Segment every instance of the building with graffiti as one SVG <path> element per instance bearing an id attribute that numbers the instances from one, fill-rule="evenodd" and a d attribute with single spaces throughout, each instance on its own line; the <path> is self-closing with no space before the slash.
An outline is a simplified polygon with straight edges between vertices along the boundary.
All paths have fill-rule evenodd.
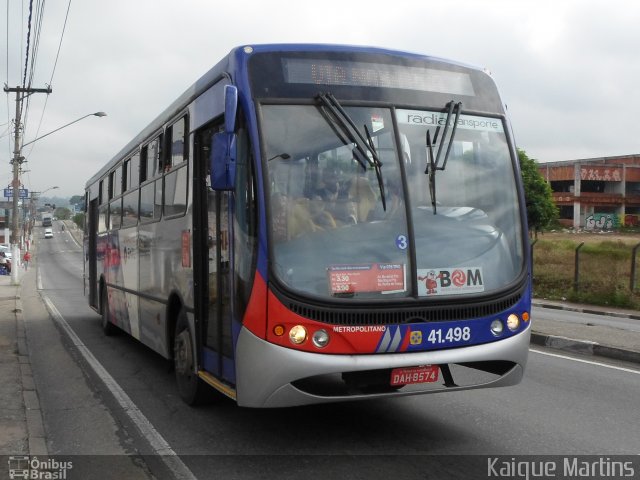
<path id="1" fill-rule="evenodd" d="M 560 222 L 565 226 L 580 229 L 609 230 L 624 226 L 640 226 L 640 154 L 631 155 L 562 161 L 539 164 L 539 170 L 553 191 L 553 199 L 560 212 Z"/>

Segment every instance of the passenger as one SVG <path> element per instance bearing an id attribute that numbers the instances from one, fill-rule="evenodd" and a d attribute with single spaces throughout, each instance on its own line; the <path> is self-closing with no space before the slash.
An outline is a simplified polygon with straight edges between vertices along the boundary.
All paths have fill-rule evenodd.
<path id="1" fill-rule="evenodd" d="M 310 201 L 310 212 L 313 222 L 318 226 L 324 229 L 332 229 L 337 227 L 336 221 L 331 213 L 327 209 L 327 203 L 318 194 Z"/>
<path id="2" fill-rule="evenodd" d="M 321 183 L 314 196 L 312 202 L 312 214 L 315 222 L 324 228 L 328 227 L 333 229 L 337 226 L 349 225 L 357 223 L 357 211 L 355 203 L 349 197 L 349 178 L 342 178 L 342 173 L 335 169 L 328 167 L 323 170 Z"/>
<path id="3" fill-rule="evenodd" d="M 316 191 L 316 195 L 326 202 L 334 202 L 337 200 L 339 191 L 339 173 L 335 169 L 327 167 L 323 170 L 321 183 L 319 187 Z"/>
<path id="4" fill-rule="evenodd" d="M 311 207 L 309 199 L 304 197 L 293 199 L 281 193 L 277 193 L 272 196 L 272 229 L 275 242 L 287 241 L 307 233 L 323 230 L 322 228 L 314 223 L 311 212 Z"/>
<path id="5" fill-rule="evenodd" d="M 370 213 L 375 207 L 378 200 L 374 191 L 370 184 L 369 180 L 365 177 L 355 177 L 351 183 L 349 190 L 349 197 L 354 203 L 356 207 L 357 219 L 358 223 L 367 222 Z"/>

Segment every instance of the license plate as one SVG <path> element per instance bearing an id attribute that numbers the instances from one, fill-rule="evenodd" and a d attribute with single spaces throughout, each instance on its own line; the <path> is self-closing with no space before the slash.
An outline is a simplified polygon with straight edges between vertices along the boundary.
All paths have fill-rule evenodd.
<path id="1" fill-rule="evenodd" d="M 393 369 L 391 373 L 390 385 L 395 386 L 423 383 L 430 383 L 438 381 L 439 373 L 439 367 L 436 365 L 423 365 L 423 366 L 399 368 Z"/>

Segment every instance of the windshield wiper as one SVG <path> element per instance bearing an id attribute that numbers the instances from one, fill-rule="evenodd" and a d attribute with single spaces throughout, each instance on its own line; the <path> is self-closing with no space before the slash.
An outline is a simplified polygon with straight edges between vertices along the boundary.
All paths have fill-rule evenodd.
<path id="1" fill-rule="evenodd" d="M 366 172 L 367 167 L 366 162 L 375 169 L 383 208 L 386 212 L 386 198 L 381 168 L 383 163 L 380 160 L 366 123 L 364 129 L 366 136 L 366 140 L 353 121 L 338 101 L 331 93 L 320 93 L 316 96 L 320 101 L 325 109 L 322 110 L 323 116 L 330 124 L 339 127 L 341 132 L 348 141 L 356 146 L 356 153 L 354 157 Z"/>
<path id="2" fill-rule="evenodd" d="M 448 108 L 446 120 L 443 133 L 439 145 L 437 141 L 440 129 L 437 125 L 433 139 L 428 129 L 426 133 L 427 163 L 426 168 L 424 173 L 429 175 L 429 190 L 434 216 L 437 212 L 436 191 L 436 171 L 440 170 L 444 171 L 453 143 L 462 106 L 461 102 L 455 103 L 451 101 L 445 106 Z M 451 133 L 449 137 L 446 152 L 441 166 L 440 164 L 441 156 L 450 123 L 451 117 L 455 112 L 455 116 Z M 438 145 L 438 150 L 435 156 L 433 148 Z"/>

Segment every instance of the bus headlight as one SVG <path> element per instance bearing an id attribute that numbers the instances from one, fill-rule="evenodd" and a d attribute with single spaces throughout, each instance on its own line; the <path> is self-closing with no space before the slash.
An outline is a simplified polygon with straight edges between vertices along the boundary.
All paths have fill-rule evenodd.
<path id="1" fill-rule="evenodd" d="M 299 345 L 303 343 L 307 338 L 307 332 L 304 326 L 296 325 L 290 329 L 289 333 L 289 337 L 292 343 Z"/>
<path id="2" fill-rule="evenodd" d="M 319 348 L 324 348 L 329 342 L 329 335 L 327 331 L 323 329 L 319 330 L 318 330 L 313 334 L 312 339 L 314 345 Z"/>
<path id="3" fill-rule="evenodd" d="M 497 319 L 491 323 L 491 324 L 490 328 L 493 335 L 497 337 L 501 335 L 503 331 L 503 324 L 501 320 Z"/>
<path id="4" fill-rule="evenodd" d="M 507 319 L 507 326 L 509 330 L 514 331 L 518 329 L 520 325 L 520 321 L 519 317 L 515 314 L 510 314 Z"/>

